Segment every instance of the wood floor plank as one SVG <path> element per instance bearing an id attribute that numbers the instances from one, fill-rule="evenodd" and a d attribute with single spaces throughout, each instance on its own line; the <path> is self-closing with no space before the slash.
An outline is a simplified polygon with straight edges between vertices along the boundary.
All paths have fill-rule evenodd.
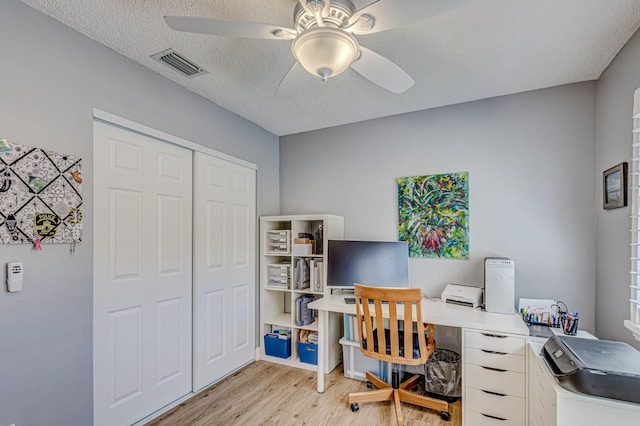
<path id="1" fill-rule="evenodd" d="M 352 413 L 348 401 L 348 393 L 368 391 L 365 382 L 344 377 L 342 364 L 325 377 L 325 393 L 319 394 L 316 390 L 316 374 L 309 371 L 263 361 L 257 361 L 245 367 L 149 423 L 144 426 L 192 426 L 237 425 L 280 426 L 286 425 L 335 426 L 343 425 L 366 426 L 393 426 L 397 423 L 392 402 L 362 403 L 358 412 Z M 450 405 L 451 420 L 447 422 L 440 419 L 439 412 L 403 403 L 402 410 L 405 426 L 461 426 L 461 401 Z"/>

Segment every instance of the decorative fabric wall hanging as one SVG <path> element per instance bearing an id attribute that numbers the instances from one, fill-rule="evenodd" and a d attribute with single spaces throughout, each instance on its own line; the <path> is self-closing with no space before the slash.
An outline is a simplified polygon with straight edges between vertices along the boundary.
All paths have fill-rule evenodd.
<path id="1" fill-rule="evenodd" d="M 469 212 L 468 189 L 468 172 L 398 178 L 399 230 L 399 241 L 408 241 L 410 257 L 442 258 L 457 259 L 468 259 L 469 253 L 469 229 L 468 222 Z"/>
<path id="2" fill-rule="evenodd" d="M 37 250 L 41 243 L 62 243 L 71 244 L 73 248 L 82 238 L 82 192 L 81 159 L 75 156 L 17 144 L 0 139 L 0 244 L 34 244 Z"/>

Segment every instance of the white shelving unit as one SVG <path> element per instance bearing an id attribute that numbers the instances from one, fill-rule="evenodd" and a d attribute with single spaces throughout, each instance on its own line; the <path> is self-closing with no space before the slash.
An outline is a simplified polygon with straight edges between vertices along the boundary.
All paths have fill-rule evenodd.
<path id="1" fill-rule="evenodd" d="M 326 270 L 327 266 L 326 249 L 328 240 L 344 239 L 344 219 L 340 216 L 325 214 L 305 215 L 266 216 L 260 218 L 260 331 L 263 336 L 277 329 L 287 328 L 291 330 L 291 356 L 286 359 L 274 356 L 268 356 L 265 352 L 264 340 L 261 340 L 260 359 L 316 371 L 318 366 L 300 361 L 297 342 L 301 330 L 318 331 L 317 315 L 310 325 L 296 326 L 296 299 L 305 295 L 312 295 L 316 300 L 329 294 L 326 284 Z M 330 315 L 328 324 L 329 342 L 334 342 L 324 349 L 325 373 L 329 372 L 341 362 L 342 348 L 338 342 L 342 334 L 342 314 L 335 313 Z M 320 278 L 315 286 L 310 280 L 307 288 L 297 288 L 296 269 L 297 262 L 305 262 L 318 265 L 318 269 L 308 274 L 311 279 Z M 305 255 L 293 255 L 293 240 L 302 233 L 314 235 L 314 253 Z M 317 231 L 322 226 L 322 253 L 315 253 Z"/>

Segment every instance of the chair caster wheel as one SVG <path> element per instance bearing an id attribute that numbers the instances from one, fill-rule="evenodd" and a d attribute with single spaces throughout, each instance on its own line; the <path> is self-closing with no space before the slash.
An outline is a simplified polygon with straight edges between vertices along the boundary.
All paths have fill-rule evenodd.
<path id="1" fill-rule="evenodd" d="M 440 418 L 445 421 L 449 421 L 450 419 L 450 413 L 448 412 L 441 412 L 440 414 Z"/>
<path id="2" fill-rule="evenodd" d="M 352 412 L 356 412 L 359 411 L 359 407 L 358 403 L 353 403 L 352 402 L 351 407 Z"/>
<path id="3" fill-rule="evenodd" d="M 373 387 L 373 386 L 372 382 L 368 381 L 367 380 L 366 385 L 368 389 L 372 389 Z"/>

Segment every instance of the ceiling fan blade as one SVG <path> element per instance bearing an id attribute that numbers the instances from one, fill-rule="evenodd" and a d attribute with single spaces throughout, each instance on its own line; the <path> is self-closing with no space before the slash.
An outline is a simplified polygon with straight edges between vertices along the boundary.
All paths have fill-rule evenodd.
<path id="1" fill-rule="evenodd" d="M 369 34 L 383 31 L 417 22 L 448 11 L 466 4 L 474 0 L 379 0 L 356 12 L 349 20 L 349 26 L 358 21 L 362 15 L 368 15 L 373 17 L 373 27 L 369 29 L 359 29 L 354 25 L 353 34 Z"/>
<path id="2" fill-rule="evenodd" d="M 263 39 L 292 39 L 296 37 L 297 32 L 293 29 L 266 24 L 243 22 L 226 21 L 213 18 L 194 17 L 186 16 L 165 16 L 164 19 L 168 26 L 177 31 L 224 36 L 229 37 Z"/>
<path id="3" fill-rule="evenodd" d="M 370 50 L 360 46 L 361 55 L 360 58 L 352 63 L 351 67 L 365 78 L 390 91 L 397 94 L 404 92 L 414 85 L 415 82 L 408 74 L 395 64 L 386 58 Z"/>
<path id="4" fill-rule="evenodd" d="M 297 60 L 294 64 L 283 78 L 280 83 L 274 94 L 274 99 L 278 100 L 282 100 L 290 98 L 299 93 L 309 79 L 310 75 Z"/>

